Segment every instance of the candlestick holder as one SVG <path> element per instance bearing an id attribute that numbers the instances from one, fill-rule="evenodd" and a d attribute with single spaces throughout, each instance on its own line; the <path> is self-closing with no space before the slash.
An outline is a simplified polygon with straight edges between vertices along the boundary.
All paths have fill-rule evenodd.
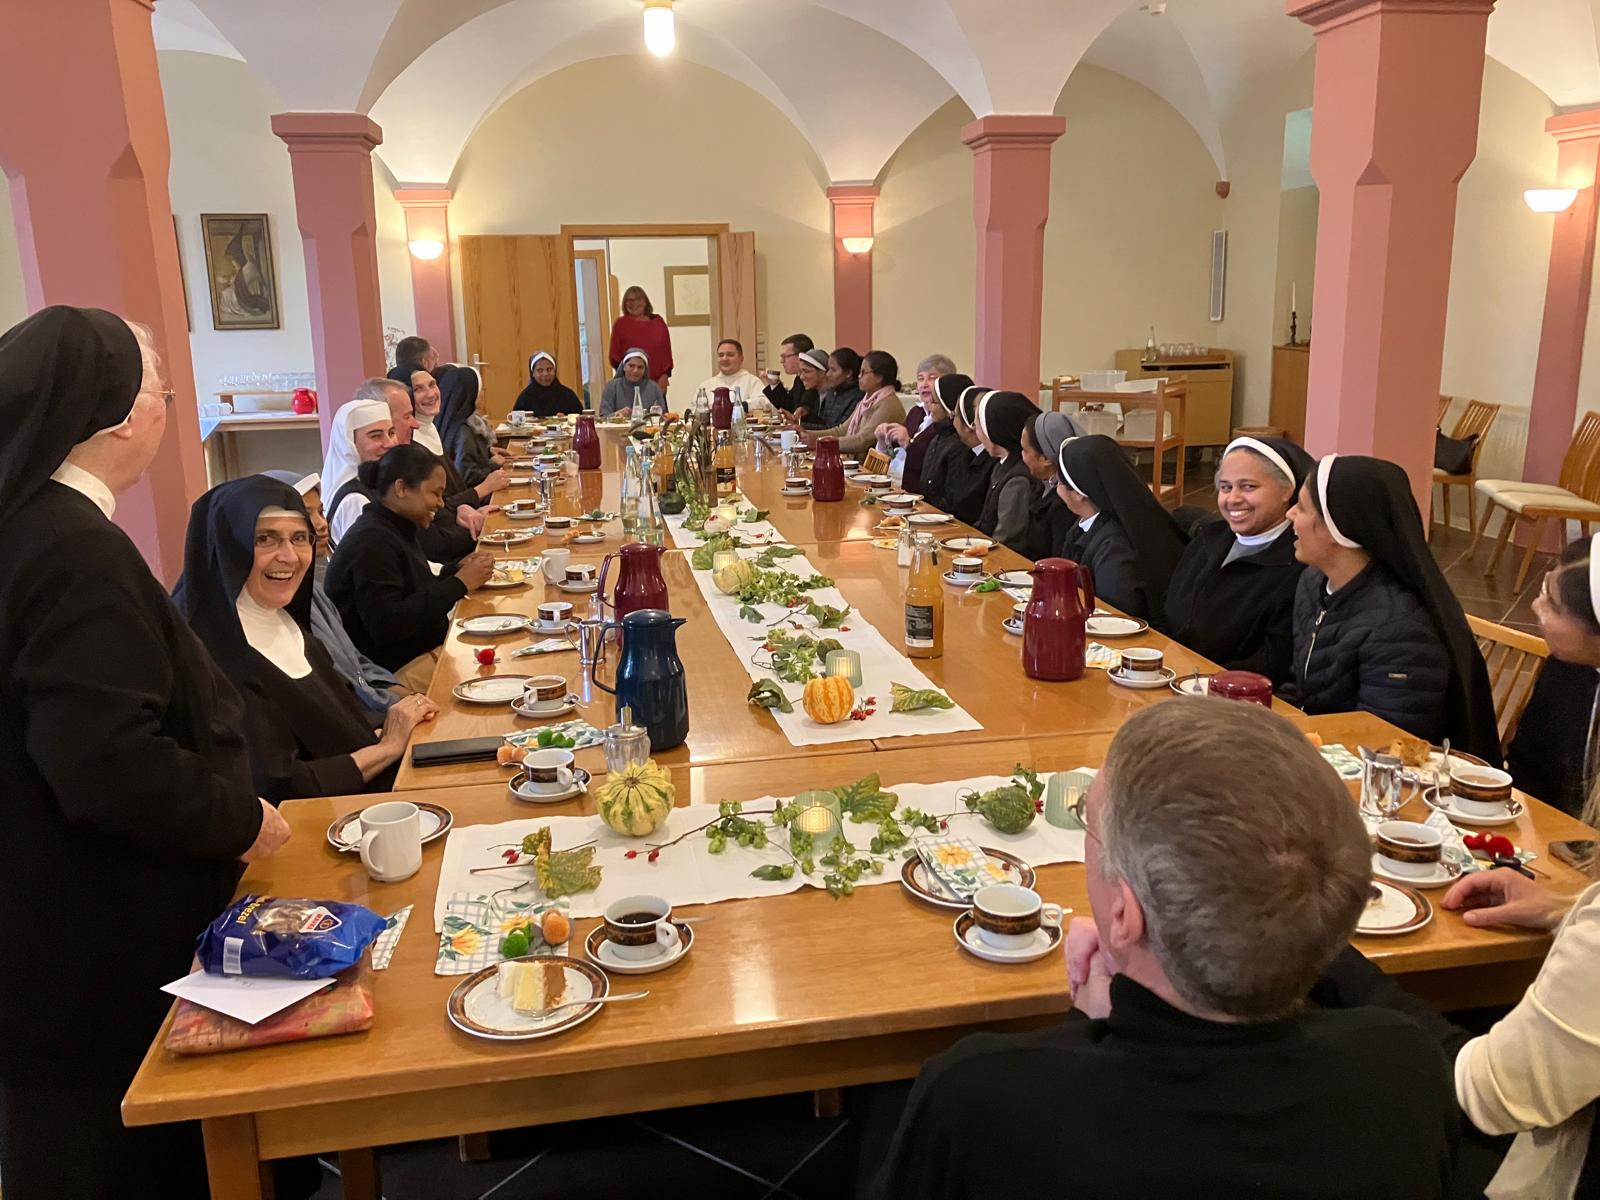
<path id="1" fill-rule="evenodd" d="M 1289 345 L 1294 346 L 1300 344 L 1298 339 L 1297 316 L 1297 312 L 1292 308 L 1290 322 L 1290 332 Z"/>

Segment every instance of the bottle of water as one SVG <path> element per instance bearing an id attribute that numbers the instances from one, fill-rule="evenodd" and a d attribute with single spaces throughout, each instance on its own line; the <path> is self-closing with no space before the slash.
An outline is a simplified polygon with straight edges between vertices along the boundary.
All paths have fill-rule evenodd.
<path id="1" fill-rule="evenodd" d="M 745 408 L 735 388 L 731 419 L 732 441 L 736 444 L 743 444 L 748 441 L 748 431 Z"/>
<path id="2" fill-rule="evenodd" d="M 636 446 L 630 443 L 625 448 L 625 461 L 620 483 L 620 514 L 625 538 L 630 541 L 636 540 L 639 533 L 639 513 L 642 494 L 646 483 L 641 474 Z"/>

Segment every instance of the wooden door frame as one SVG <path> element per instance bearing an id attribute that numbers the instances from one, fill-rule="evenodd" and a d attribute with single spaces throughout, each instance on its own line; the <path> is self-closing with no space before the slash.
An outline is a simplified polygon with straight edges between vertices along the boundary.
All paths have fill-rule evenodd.
<path id="1" fill-rule="evenodd" d="M 603 368 L 607 366 L 610 327 L 609 323 L 615 319 L 611 315 L 615 301 L 615 278 L 610 271 L 608 251 L 600 249 L 577 249 L 570 238 L 567 245 L 572 248 L 574 268 L 578 260 L 587 260 L 595 262 L 595 272 L 598 290 L 602 293 L 598 298 L 601 309 L 601 319 L 606 328 L 595 332 L 599 339 L 599 360 Z M 601 370 L 602 379 L 591 381 L 596 388 L 603 387 L 605 371 Z"/>
<path id="2" fill-rule="evenodd" d="M 631 238 L 705 237 L 709 240 L 707 261 L 717 267 L 717 286 L 711 289 L 713 300 L 713 326 L 717 317 L 718 297 L 722 294 L 721 265 L 717 262 L 716 239 L 731 232 L 730 224 L 716 223 L 563 224 L 559 229 L 566 240 L 569 254 L 575 258 L 580 252 L 575 244 L 578 239 L 605 240 Z M 614 286 L 607 289 L 611 307 L 606 319 L 614 322 L 620 314 L 621 295 L 614 294 Z"/>

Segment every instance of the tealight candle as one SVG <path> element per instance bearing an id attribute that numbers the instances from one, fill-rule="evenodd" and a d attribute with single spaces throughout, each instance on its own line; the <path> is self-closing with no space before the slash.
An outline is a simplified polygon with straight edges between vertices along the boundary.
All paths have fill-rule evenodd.
<path id="1" fill-rule="evenodd" d="M 739 556 L 735 550 L 726 549 L 714 552 L 712 563 L 714 571 L 719 571 L 739 561 Z"/>
<path id="2" fill-rule="evenodd" d="M 737 521 L 738 517 L 738 511 L 737 507 L 731 504 L 723 504 L 718 506 L 714 511 L 716 516 L 731 525 Z"/>
<path id="3" fill-rule="evenodd" d="M 807 791 L 794 798 L 800 809 L 790 823 L 791 837 L 796 832 L 810 837 L 809 851 L 803 844 L 797 848 L 791 843 L 791 850 L 800 856 L 819 856 L 829 851 L 842 830 L 838 798 L 826 791 Z"/>
<path id="4" fill-rule="evenodd" d="M 832 650 L 827 655 L 824 669 L 827 676 L 841 676 L 847 678 L 852 687 L 859 689 L 863 684 L 861 657 L 858 651 L 847 649 Z"/>

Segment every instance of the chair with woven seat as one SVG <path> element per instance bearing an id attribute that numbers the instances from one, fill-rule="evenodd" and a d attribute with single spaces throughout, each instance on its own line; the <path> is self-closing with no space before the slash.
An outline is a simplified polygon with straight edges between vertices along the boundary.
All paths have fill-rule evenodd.
<path id="1" fill-rule="evenodd" d="M 1551 521 L 1577 521 L 1587 537 L 1591 523 L 1600 522 L 1600 413 L 1586 413 L 1563 460 L 1559 484 L 1554 485 L 1497 479 L 1477 481 L 1475 491 L 1489 500 L 1468 553 L 1473 555 L 1495 509 L 1504 511 L 1503 525 L 1484 576 L 1492 576 L 1516 525 L 1524 520 L 1533 524 L 1513 587 L 1520 591 Z"/>
<path id="2" fill-rule="evenodd" d="M 1490 680 L 1498 728 L 1503 748 L 1510 746 L 1548 655 L 1548 646 L 1544 639 L 1469 614 L 1467 620 L 1485 660 Z"/>
<path id="3" fill-rule="evenodd" d="M 1433 483 L 1441 488 L 1443 523 L 1448 527 L 1451 523 L 1451 487 L 1465 485 L 1469 511 L 1469 529 L 1476 528 L 1476 476 L 1478 461 L 1489 433 L 1501 409 L 1501 405 L 1470 399 L 1449 436 L 1456 441 L 1474 437 L 1468 471 L 1461 473 L 1449 473 L 1437 467 L 1433 469 Z"/>

